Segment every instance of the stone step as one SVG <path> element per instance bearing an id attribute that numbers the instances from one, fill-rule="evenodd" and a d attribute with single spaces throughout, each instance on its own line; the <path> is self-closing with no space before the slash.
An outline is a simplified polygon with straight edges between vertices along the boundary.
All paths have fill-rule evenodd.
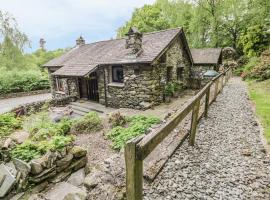
<path id="1" fill-rule="evenodd" d="M 79 103 L 81 102 L 72 102 L 70 103 L 72 106 L 76 106 L 76 108 L 81 107 L 79 108 L 88 109 L 90 113 L 90 111 L 95 111 L 100 113 L 104 113 L 105 112 L 99 109 L 95 108 L 95 105 L 90 102 L 89 103 L 87 102 Z"/>
<path id="2" fill-rule="evenodd" d="M 83 116 L 87 114 L 88 113 L 77 110 L 73 110 L 73 113 L 76 115 Z"/>
<path id="3" fill-rule="evenodd" d="M 74 110 L 76 110 L 87 113 L 91 112 L 92 110 L 87 108 L 76 105 L 71 105 L 71 108 Z"/>

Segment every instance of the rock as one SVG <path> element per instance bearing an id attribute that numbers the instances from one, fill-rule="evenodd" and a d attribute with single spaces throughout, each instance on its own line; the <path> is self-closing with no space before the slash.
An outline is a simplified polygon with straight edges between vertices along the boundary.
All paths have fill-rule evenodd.
<path id="1" fill-rule="evenodd" d="M 242 155 L 247 156 L 251 156 L 251 151 L 248 149 L 243 149 L 241 153 Z"/>
<path id="2" fill-rule="evenodd" d="M 75 158 L 79 158 L 85 156 L 87 154 L 87 150 L 79 146 L 74 146 L 70 151 L 71 155 L 72 153 Z"/>
<path id="3" fill-rule="evenodd" d="M 30 134 L 28 132 L 24 131 L 18 131 L 14 132 L 14 133 L 10 135 L 10 138 L 14 141 L 19 144 L 23 143 L 26 139 L 28 139 Z"/>
<path id="4" fill-rule="evenodd" d="M 41 173 L 43 169 L 42 164 L 38 162 L 40 160 L 33 160 L 30 162 L 31 170 L 31 174 L 37 175 L 37 174 Z"/>
<path id="5" fill-rule="evenodd" d="M 148 109 L 154 106 L 153 105 L 153 104 L 148 102 L 144 102 L 144 101 L 139 104 L 143 109 Z"/>
<path id="6" fill-rule="evenodd" d="M 87 194 L 86 191 L 71 184 L 66 182 L 62 182 L 57 184 L 56 184 L 54 188 L 48 191 L 46 194 L 47 199 L 52 200 L 83 200 L 87 198 Z"/>
<path id="7" fill-rule="evenodd" d="M 77 171 L 79 169 L 83 167 L 85 167 L 85 166 L 87 162 L 87 157 L 85 157 L 87 156 L 83 157 L 78 160 L 74 160 L 71 164 L 65 171 L 69 171 L 69 170 L 73 171 Z"/>
<path id="8" fill-rule="evenodd" d="M 83 183 L 86 188 L 90 190 L 96 187 L 101 181 L 101 177 L 102 173 L 96 170 L 86 176 Z"/>
<path id="9" fill-rule="evenodd" d="M 27 199 L 30 200 L 47 200 L 46 196 L 42 194 L 33 194 Z"/>
<path id="10" fill-rule="evenodd" d="M 75 186 L 79 186 L 82 185 L 85 178 L 85 169 L 83 168 L 77 171 L 72 174 L 71 175 L 68 179 L 67 182 Z"/>
<path id="11" fill-rule="evenodd" d="M 22 193 L 19 193 L 12 197 L 10 200 L 19 200 L 24 194 L 24 192 L 20 192 Z"/>
<path id="12" fill-rule="evenodd" d="M 71 171 L 67 171 L 69 172 L 62 172 L 58 173 L 55 177 L 51 178 L 51 180 L 49 180 L 49 182 L 54 183 L 58 183 L 66 179 L 71 173 Z"/>
<path id="13" fill-rule="evenodd" d="M 12 139 L 11 138 L 7 138 L 4 143 L 2 147 L 0 148 L 4 149 L 8 149 L 11 145 L 12 143 Z"/>
<path id="14" fill-rule="evenodd" d="M 10 172 L 8 167 L 7 167 L 3 164 L 1 164 L 0 167 L 0 198 L 4 197 L 13 187 L 16 181 L 16 177 Z"/>
<path id="15" fill-rule="evenodd" d="M 58 160 L 56 161 L 56 165 L 60 167 L 62 166 L 66 166 L 70 164 L 73 158 L 73 154 L 70 153 L 68 154 L 63 158 L 60 160 Z"/>
<path id="16" fill-rule="evenodd" d="M 53 167 L 45 170 L 41 173 L 35 176 L 29 178 L 30 183 L 31 182 L 38 183 L 48 178 L 50 178 L 56 175 L 56 168 L 54 165 Z"/>
<path id="17" fill-rule="evenodd" d="M 17 170 L 21 172 L 23 177 L 26 177 L 29 173 L 31 170 L 31 166 L 27 163 L 26 162 L 19 159 L 13 158 L 12 160 Z"/>

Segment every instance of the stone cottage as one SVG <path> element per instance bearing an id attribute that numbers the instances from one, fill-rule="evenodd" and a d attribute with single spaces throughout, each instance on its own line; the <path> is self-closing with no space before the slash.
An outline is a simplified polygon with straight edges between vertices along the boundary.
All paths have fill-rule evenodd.
<path id="1" fill-rule="evenodd" d="M 81 98 L 97 102 L 110 107 L 122 107 L 140 109 L 146 108 L 158 104 L 164 100 L 164 92 L 166 85 L 172 82 L 181 82 L 188 87 L 190 79 L 193 60 L 189 48 L 183 29 L 178 28 L 142 34 L 135 28 L 130 28 L 125 38 L 102 41 L 86 44 L 83 38 L 79 37 L 76 41 L 76 46 L 65 54 L 48 62 L 44 66 L 48 68 L 51 82 L 52 95 L 55 98 L 72 95 Z"/>

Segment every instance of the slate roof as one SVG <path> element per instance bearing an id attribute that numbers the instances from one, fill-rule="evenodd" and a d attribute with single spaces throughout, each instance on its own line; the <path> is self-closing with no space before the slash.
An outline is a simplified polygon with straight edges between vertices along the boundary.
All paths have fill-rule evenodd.
<path id="1" fill-rule="evenodd" d="M 191 49 L 192 59 L 193 57 L 193 62 L 195 65 L 204 64 L 217 64 L 219 63 L 219 59 L 221 55 L 221 48 L 205 48 L 201 49 Z"/>
<path id="2" fill-rule="evenodd" d="M 63 67 L 53 73 L 56 75 L 68 75 L 80 76 L 92 70 L 99 65 L 121 64 L 144 63 L 152 63 L 179 33 L 185 41 L 184 44 L 187 45 L 187 43 L 183 32 L 181 28 L 175 28 L 166 30 L 143 34 L 142 41 L 142 47 L 143 51 L 140 55 L 136 57 L 131 55 L 131 49 L 126 49 L 125 46 L 126 42 L 126 38 L 116 39 L 104 41 L 96 42 L 75 47 L 63 55 L 50 61 L 43 66 L 47 67 Z M 190 52 L 188 52 L 190 55 L 190 59 L 192 60 Z M 188 47 L 185 48 L 189 51 Z"/>

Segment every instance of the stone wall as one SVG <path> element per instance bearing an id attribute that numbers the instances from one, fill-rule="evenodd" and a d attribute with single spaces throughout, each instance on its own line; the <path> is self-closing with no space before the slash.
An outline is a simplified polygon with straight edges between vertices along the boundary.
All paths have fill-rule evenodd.
<path id="1" fill-rule="evenodd" d="M 48 89 L 44 90 L 39 90 L 24 92 L 12 93 L 0 95 L 0 99 L 13 98 L 17 97 L 28 96 L 42 94 L 48 93 L 51 91 Z"/>
<path id="2" fill-rule="evenodd" d="M 183 80 L 184 84 L 188 87 L 188 83 L 190 74 L 190 67 L 191 65 L 189 61 L 180 39 L 177 38 L 173 44 L 168 49 L 164 56 L 166 56 L 166 63 L 162 63 L 159 59 L 152 65 L 148 64 L 148 65 L 123 65 L 124 83 L 115 83 L 111 81 L 112 73 L 111 66 L 107 66 L 103 68 L 98 71 L 99 102 L 102 104 L 105 104 L 107 98 L 107 105 L 110 107 L 123 107 L 137 109 L 146 109 L 151 107 L 157 105 L 163 101 L 163 95 L 165 86 L 161 84 L 161 81 L 166 79 L 166 73 L 167 67 L 172 67 L 172 81 L 177 81 L 177 74 L 176 72 L 178 67 L 184 67 L 183 76 Z M 104 76 L 106 85 L 104 88 Z M 106 92 L 106 98 L 105 95 L 105 90 Z"/>

